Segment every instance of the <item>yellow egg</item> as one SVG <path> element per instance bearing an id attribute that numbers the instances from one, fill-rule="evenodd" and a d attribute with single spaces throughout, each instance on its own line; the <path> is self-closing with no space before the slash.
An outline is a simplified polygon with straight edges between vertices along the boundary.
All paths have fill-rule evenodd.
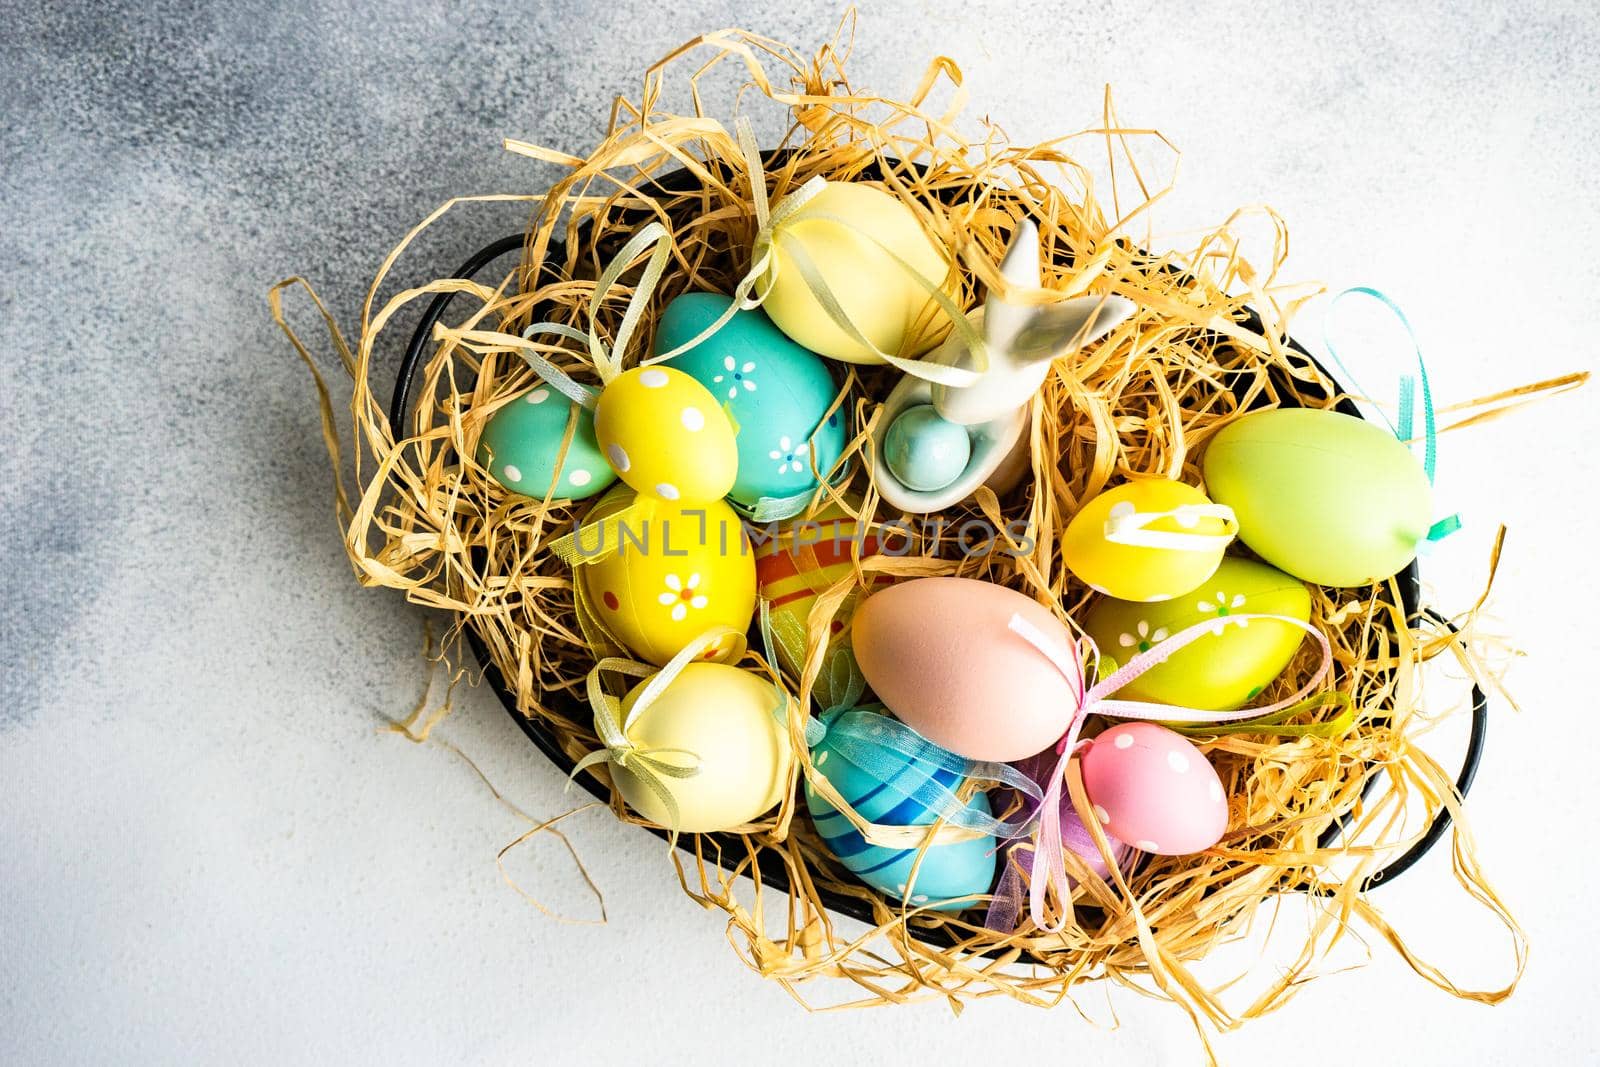
<path id="1" fill-rule="evenodd" d="M 923 229 L 913 211 L 895 196 L 873 185 L 831 181 L 777 229 L 774 247 L 777 269 L 757 288 L 768 316 L 792 340 L 821 355 L 853 363 L 879 363 L 883 361 L 839 327 L 815 298 L 795 262 L 797 249 L 810 260 L 852 323 L 879 351 L 912 359 L 936 347 L 950 327 L 946 317 L 906 267 L 936 286 L 946 285 L 950 256 Z"/>
<path id="2" fill-rule="evenodd" d="M 734 426 L 711 393 L 692 377 L 672 368 L 653 366 L 627 370 L 609 383 L 600 394 L 594 413 L 594 432 L 602 452 L 622 480 L 640 494 L 678 502 L 719 501 L 735 484 L 738 461 Z"/>
<path id="3" fill-rule="evenodd" d="M 1069 524 L 1062 537 L 1061 551 L 1065 564 L 1079 578 L 1095 590 L 1120 600 L 1146 602 L 1163 601 L 1187 594 L 1206 582 L 1217 569 L 1232 534 L 1232 525 L 1206 512 L 1216 507 L 1198 488 L 1162 478 L 1130 482 L 1106 491 L 1089 501 Z M 1144 525 L 1145 540 L 1166 541 L 1167 545 L 1120 543 L 1107 537 L 1107 521 L 1166 511 L 1176 513 Z M 1138 531 L 1125 536 L 1137 540 Z"/>
<path id="4" fill-rule="evenodd" d="M 641 659 L 663 665 L 691 640 L 712 626 L 726 626 L 742 632 L 748 629 L 754 613 L 756 594 L 755 560 L 739 516 L 721 499 L 680 505 L 640 496 L 620 484 L 606 493 L 586 517 L 577 537 L 578 569 L 592 610 L 604 627 Z M 615 524 L 599 523 L 636 501 L 640 504 Z M 707 650 L 707 659 L 720 655 L 723 645 Z"/>
<path id="5" fill-rule="evenodd" d="M 677 805 L 676 829 L 691 833 L 723 831 L 756 820 L 780 801 L 792 760 L 790 740 L 783 722 L 783 694 L 768 680 L 749 671 L 723 663 L 691 662 L 624 732 L 642 753 L 676 748 L 697 758 L 700 773 L 688 778 L 658 777 Z M 671 814 L 657 795 L 629 769 L 612 766 L 613 779 L 627 804 L 646 819 L 664 826 L 673 826 Z M 649 679 L 629 691 L 619 707 L 624 722 Z M 688 764 L 686 757 L 664 751 L 656 757 L 677 767 Z"/>

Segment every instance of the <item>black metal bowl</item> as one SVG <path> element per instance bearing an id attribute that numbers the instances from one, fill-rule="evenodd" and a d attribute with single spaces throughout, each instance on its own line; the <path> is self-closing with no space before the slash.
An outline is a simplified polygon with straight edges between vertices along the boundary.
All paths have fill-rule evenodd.
<path id="1" fill-rule="evenodd" d="M 566 755 L 547 722 L 520 713 L 516 697 L 491 659 L 478 634 L 469 626 L 465 636 L 488 682 L 515 723 L 548 760 L 564 774 L 570 774 L 575 763 Z M 390 421 L 395 428 L 405 425 L 412 406 L 412 387 L 435 326 L 453 302 L 454 293 L 437 295 L 425 309 L 402 358 L 391 402 Z M 1447 832 L 1452 818 L 1448 809 L 1441 809 L 1415 845 L 1366 879 L 1364 889 L 1393 881 L 1430 851 Z M 1470 734 L 1455 789 L 1463 796 L 1469 791 L 1484 749 L 1488 698 L 1480 686 L 1472 687 Z M 523 233 L 501 238 L 472 255 L 453 276 L 471 279 L 492 263 L 524 248 Z M 1425 614 L 1443 626 L 1451 625 L 1434 610 L 1421 608 L 1419 567 L 1414 560 L 1397 578 L 1403 612 L 1408 619 Z M 865 900 L 824 891 L 821 901 L 832 911 L 873 925 L 874 919 Z M 757 864 L 763 882 L 784 892 L 789 888 L 788 872 L 778 857 L 762 851 Z M 695 177 L 684 169 L 661 176 L 653 184 L 662 193 L 679 193 L 695 189 Z M 951 947 L 955 942 L 954 934 L 941 926 L 915 926 L 917 937 L 932 945 Z M 1346 824 L 1347 813 L 1334 813 L 1317 842 L 1324 849 L 1337 842 Z M 609 788 L 590 772 L 579 777 L 580 784 L 598 800 L 610 802 Z M 718 849 L 728 848 L 728 855 L 749 856 L 734 834 L 710 834 Z M 1291 402 L 1308 384 L 1297 379 L 1292 389 L 1286 375 L 1278 384 L 1284 402 Z M 1265 325 L 1253 310 L 1245 310 L 1238 324 L 1251 332 L 1261 334 Z M 1308 350 L 1291 338 L 1288 343 L 1293 352 L 1332 381 Z M 552 242 L 546 254 L 546 272 L 541 281 L 554 277 L 550 264 L 561 261 L 560 242 Z M 1336 410 L 1362 418 L 1359 408 L 1346 397 L 1335 405 Z M 767 154 L 768 165 L 781 165 L 786 151 Z M 691 836 L 680 839 L 679 847 L 692 853 L 696 846 Z M 1369 777 L 1362 795 L 1369 796 L 1379 778 Z M 665 829 L 646 827 L 659 837 L 667 838 Z M 860 176 L 867 179 L 876 176 L 870 167 Z M 1025 953 L 1025 962 L 1040 962 L 1029 953 Z M 1315 893 L 1315 887 L 1301 886 L 1295 888 Z"/>

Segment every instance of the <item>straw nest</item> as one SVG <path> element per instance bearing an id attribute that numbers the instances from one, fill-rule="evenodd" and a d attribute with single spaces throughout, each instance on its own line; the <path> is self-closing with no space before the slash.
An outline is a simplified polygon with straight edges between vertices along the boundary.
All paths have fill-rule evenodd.
<path id="1" fill-rule="evenodd" d="M 545 720 L 574 760 L 599 747 L 582 687 L 595 658 L 574 619 L 573 573 L 545 549 L 587 506 L 508 495 L 472 458 L 485 420 L 533 381 L 510 338 L 536 318 L 587 329 L 597 274 L 631 233 L 653 218 L 669 228 L 673 254 L 635 335 L 647 341 L 664 302 L 689 288 L 730 292 L 748 267 L 755 226 L 749 169 L 732 132 L 703 109 L 699 86 L 708 75 L 742 63 L 743 104 L 787 111 L 786 153 L 761 176 L 774 203 L 811 176 L 880 180 L 959 258 L 964 308 L 1000 281 L 996 265 L 1016 219 L 1035 219 L 1050 262 L 1045 285 L 1066 295 L 1118 293 L 1141 310 L 1100 344 L 1058 362 L 1033 407 L 1031 480 L 1001 500 L 986 491 L 946 514 L 948 531 L 970 517 L 1030 526 L 1032 550 L 964 556 L 948 533 L 921 537 L 909 557 L 871 557 L 857 573 L 959 574 L 1013 587 L 1072 620 L 1091 595 L 1061 564 L 1057 535 L 1086 499 L 1129 475 L 1160 475 L 1199 484 L 1196 457 L 1209 437 L 1250 403 L 1333 404 L 1339 389 L 1288 344 L 1290 316 L 1317 289 L 1280 283 L 1287 231 L 1269 212 L 1267 259 L 1249 258 L 1239 214 L 1179 252 L 1149 255 L 1148 207 L 1164 193 L 1140 172 L 1136 142 L 1165 147 L 1153 132 L 1119 128 L 1108 101 L 1103 126 L 1039 145 L 1013 145 L 992 125 L 963 136 L 961 72 L 941 59 L 907 102 L 858 94 L 849 85 L 838 40 L 811 58 L 746 33 L 723 32 L 688 43 L 648 71 L 640 100 L 619 102 L 603 140 L 583 158 L 508 141 L 508 148 L 568 168 L 554 189 L 525 199 L 532 213 L 521 263 L 507 275 L 481 281 L 435 280 L 376 303 L 406 245 L 460 201 L 432 214 L 386 259 L 363 308 L 358 344 L 347 348 L 325 309 L 326 323 L 354 383 L 355 491 L 340 481 L 338 510 L 358 577 L 451 615 L 445 662 L 473 681 L 460 638 L 471 628 L 528 716 Z M 854 982 L 858 996 L 826 994 L 831 1004 L 1000 995 L 1051 1005 L 1088 978 L 1107 977 L 1170 997 L 1206 1028 L 1226 1029 L 1285 1003 L 1353 923 L 1376 929 L 1428 980 L 1460 996 L 1494 1003 L 1512 990 L 1465 991 L 1411 952 L 1361 891 L 1362 880 L 1416 839 L 1424 820 L 1447 808 L 1455 817 L 1453 868 L 1461 886 L 1509 928 L 1520 977 L 1523 935 L 1479 871 L 1448 772 L 1413 743 L 1423 727 L 1423 663 L 1450 654 L 1476 683 L 1492 686 L 1475 649 L 1475 609 L 1442 623 L 1405 613 L 1397 585 L 1314 592 L 1313 620 L 1335 647 L 1332 687 L 1352 698 L 1355 722 L 1333 736 L 1243 733 L 1196 737 L 1232 796 L 1231 832 L 1205 854 L 1153 860 L 1106 885 L 1076 867 L 1083 884 L 1064 931 L 1048 935 L 1027 924 L 1009 936 L 983 929 L 982 908 L 956 915 L 908 910 L 860 885 L 821 848 L 797 796 L 804 760 L 779 811 L 736 834 L 687 838 L 691 850 L 672 853 L 687 895 L 726 911 L 731 939 L 748 965 L 801 997 L 803 980 L 826 976 Z M 1316 893 L 1299 954 L 1230 1007 L 1190 967 L 1283 894 Z M 417 382 L 415 411 L 403 425 L 391 425 L 372 377 L 381 336 L 413 301 L 450 291 L 464 313 L 438 329 Z M 834 365 L 850 374 L 852 491 L 818 493 L 875 523 L 894 519 L 873 491 L 862 448 L 894 371 Z M 875 928 L 840 921 L 820 903 L 827 892 L 869 901 Z M 594 324 L 605 340 L 616 329 L 637 268 L 607 295 Z M 579 380 L 595 381 L 581 347 L 561 340 L 541 349 Z M 782 679 L 799 699 L 791 729 L 799 752 L 816 662 L 805 676 Z M 669 78 L 688 69 L 689 115 L 665 113 Z M 1299 688 L 1317 664 L 1309 646 L 1278 682 L 1283 694 Z M 688 192 L 662 193 L 654 179 L 680 167 L 693 172 Z M 1318 838 L 1340 814 L 1350 819 L 1344 844 L 1320 849 Z M 333 406 L 320 377 L 326 436 L 340 470 Z M 788 875 L 781 891 L 757 870 L 761 860 Z M 1084 158 L 1110 169 L 1112 189 L 1097 184 Z M 406 725 L 420 737 L 438 716 L 419 712 Z M 1362 800 L 1373 775 L 1388 783 Z"/>

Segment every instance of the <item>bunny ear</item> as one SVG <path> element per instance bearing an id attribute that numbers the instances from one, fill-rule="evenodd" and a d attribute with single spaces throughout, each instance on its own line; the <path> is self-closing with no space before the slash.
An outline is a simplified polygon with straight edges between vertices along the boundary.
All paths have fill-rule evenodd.
<path id="1" fill-rule="evenodd" d="M 1009 286 L 1026 289 L 1042 288 L 1042 276 L 1040 268 L 1040 242 L 1037 226 L 1031 219 L 1020 220 L 1010 240 L 999 270 Z M 984 304 L 984 321 L 985 337 L 993 349 L 1003 350 L 1009 347 L 1011 340 L 1029 324 L 1040 307 L 1007 303 L 998 293 L 991 291 Z"/>
<path id="2" fill-rule="evenodd" d="M 992 352 L 1007 352 L 1015 366 L 1023 366 L 1047 361 L 1100 339 L 1131 315 L 1137 306 L 1121 297 L 1085 296 L 1046 306 L 1013 304 L 991 291 L 984 305 L 984 331 Z M 999 268 L 1009 286 L 1024 289 L 1042 288 L 1040 263 L 1041 248 L 1038 228 L 1031 219 L 1019 220 Z"/>
<path id="3" fill-rule="evenodd" d="M 1137 306 L 1131 301 L 1115 296 L 1083 296 L 1042 308 L 1031 309 L 1028 319 L 1013 336 L 1009 347 L 1014 359 L 1022 365 L 1054 359 L 1099 340 L 1132 315 Z"/>

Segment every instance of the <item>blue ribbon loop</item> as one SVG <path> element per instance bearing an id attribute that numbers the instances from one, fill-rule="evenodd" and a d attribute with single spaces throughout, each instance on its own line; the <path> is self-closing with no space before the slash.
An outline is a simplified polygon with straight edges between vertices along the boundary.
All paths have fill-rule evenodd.
<path id="1" fill-rule="evenodd" d="M 1410 340 L 1416 364 L 1416 374 L 1402 373 L 1398 381 L 1398 423 L 1391 420 L 1379 409 L 1380 416 L 1399 440 L 1409 443 L 1415 437 L 1415 413 L 1419 397 L 1423 424 L 1423 469 L 1430 485 L 1434 484 L 1437 458 L 1437 427 L 1436 412 L 1425 362 L 1414 328 L 1401 308 L 1381 290 L 1367 286 L 1357 286 L 1346 289 L 1335 296 L 1329 306 L 1324 327 L 1324 345 L 1330 360 L 1339 372 L 1343 383 L 1353 390 L 1369 396 L 1339 356 L 1334 340 L 1333 324 L 1340 302 L 1351 296 L 1365 296 L 1378 302 L 1394 314 Z M 1459 514 L 1453 514 L 1431 525 L 1425 536 L 1425 543 L 1436 542 L 1460 529 L 1462 524 Z"/>
<path id="2" fill-rule="evenodd" d="M 970 760 L 942 748 L 884 712 L 881 705 L 826 712 L 821 720 L 830 749 L 838 756 L 920 804 L 944 823 L 1006 840 L 1029 832 L 1036 818 L 1032 811 L 1017 821 L 1002 821 L 959 799 L 954 789 L 940 782 L 933 772 L 936 768 L 956 775 L 962 780 L 975 779 L 1009 787 L 1040 801 L 1044 793 L 1033 779 L 1007 764 Z M 919 778 L 902 776 L 908 762 L 929 771 Z"/>

